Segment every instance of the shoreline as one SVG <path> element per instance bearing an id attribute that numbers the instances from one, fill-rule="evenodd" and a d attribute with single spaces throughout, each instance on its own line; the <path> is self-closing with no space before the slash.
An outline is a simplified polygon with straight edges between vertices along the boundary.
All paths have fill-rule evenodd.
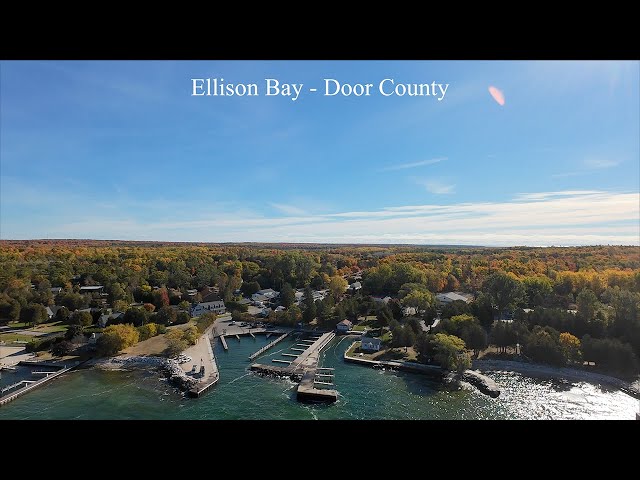
<path id="1" fill-rule="evenodd" d="M 485 372 L 490 371 L 499 371 L 514 372 L 535 378 L 567 380 L 568 381 L 582 381 L 594 384 L 601 384 L 617 388 L 636 399 L 640 399 L 640 379 L 630 382 L 603 373 L 586 371 L 569 367 L 555 367 L 543 364 L 521 362 L 510 360 L 492 360 L 474 360 L 472 367 L 473 369 Z"/>

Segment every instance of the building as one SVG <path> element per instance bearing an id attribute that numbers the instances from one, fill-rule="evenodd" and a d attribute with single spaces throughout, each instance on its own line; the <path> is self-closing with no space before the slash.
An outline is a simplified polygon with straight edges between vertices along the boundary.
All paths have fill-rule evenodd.
<path id="1" fill-rule="evenodd" d="M 98 293 L 102 294 L 103 292 L 104 286 L 100 285 L 95 285 L 93 286 L 81 286 L 80 289 L 80 293 L 83 294 L 87 294 Z"/>
<path id="2" fill-rule="evenodd" d="M 470 303 L 471 299 L 469 296 L 462 295 L 458 293 L 454 292 L 447 292 L 441 293 L 436 294 L 436 298 L 439 303 L 444 304 L 448 304 L 454 301 L 463 301 L 466 303 Z"/>
<path id="3" fill-rule="evenodd" d="M 380 338 L 362 337 L 361 342 L 361 350 L 368 352 L 379 351 L 382 343 Z"/>
<path id="4" fill-rule="evenodd" d="M 362 289 L 362 285 L 360 281 L 357 281 L 350 285 L 349 284 L 348 291 L 351 293 L 355 293 L 358 291 Z"/>
<path id="5" fill-rule="evenodd" d="M 101 315 L 98 320 L 97 325 L 101 328 L 102 328 L 106 327 L 108 323 L 112 320 L 116 320 L 125 315 L 121 312 L 113 312 L 115 313 L 110 313 Z"/>
<path id="6" fill-rule="evenodd" d="M 223 300 L 217 300 L 219 301 L 205 302 L 199 303 L 191 307 L 191 315 L 192 317 L 201 315 L 209 312 L 217 314 L 223 314 L 227 311 Z"/>
<path id="7" fill-rule="evenodd" d="M 55 314 L 49 306 L 47 306 L 46 309 L 47 316 L 50 321 L 54 316 Z"/>
<path id="8" fill-rule="evenodd" d="M 59 294 L 63 291 L 63 287 L 51 287 L 50 290 L 51 292 L 54 296 Z"/>
<path id="9" fill-rule="evenodd" d="M 351 330 L 353 326 L 352 322 L 346 319 L 338 323 L 336 327 L 337 333 L 346 333 Z"/>
<path id="10" fill-rule="evenodd" d="M 268 298 L 268 299 L 272 299 L 278 297 L 281 293 L 270 288 L 268 289 L 262 289 L 257 292 L 253 295 L 262 295 Z"/>
<path id="11" fill-rule="evenodd" d="M 383 297 L 385 298 L 380 297 L 376 297 L 372 296 L 371 298 L 376 302 L 387 304 L 392 298 L 389 296 Z"/>

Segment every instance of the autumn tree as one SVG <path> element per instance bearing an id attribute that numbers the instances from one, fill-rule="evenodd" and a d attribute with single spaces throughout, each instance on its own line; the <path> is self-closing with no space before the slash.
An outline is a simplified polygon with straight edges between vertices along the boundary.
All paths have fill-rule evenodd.
<path id="1" fill-rule="evenodd" d="M 77 311 L 70 314 L 69 321 L 70 325 L 78 325 L 82 327 L 90 327 L 93 323 L 93 317 L 89 311 Z"/>
<path id="2" fill-rule="evenodd" d="M 581 348 L 581 343 L 579 339 L 573 335 L 567 332 L 564 332 L 559 334 L 559 342 L 564 355 L 566 359 L 575 362 L 579 361 L 581 357 L 580 346 Z"/>
<path id="3" fill-rule="evenodd" d="M 338 275 L 335 275 L 330 278 L 328 287 L 330 292 L 334 299 L 334 300 L 338 301 L 344 293 L 348 287 L 348 283 L 345 279 Z"/>
<path id="4" fill-rule="evenodd" d="M 97 341 L 97 350 L 102 355 L 113 355 L 124 349 L 136 344 L 139 339 L 139 332 L 132 324 L 120 324 L 118 325 L 112 325 L 105 328 L 103 333 Z"/>
<path id="5" fill-rule="evenodd" d="M 159 309 L 165 306 L 169 306 L 170 302 L 168 293 L 167 288 L 163 287 L 153 291 L 152 297 L 154 302 L 152 302 L 156 309 Z"/>
<path id="6" fill-rule="evenodd" d="M 156 314 L 154 318 L 155 322 L 164 325 L 169 325 L 175 322 L 177 318 L 177 311 L 170 306 L 163 306 Z"/>

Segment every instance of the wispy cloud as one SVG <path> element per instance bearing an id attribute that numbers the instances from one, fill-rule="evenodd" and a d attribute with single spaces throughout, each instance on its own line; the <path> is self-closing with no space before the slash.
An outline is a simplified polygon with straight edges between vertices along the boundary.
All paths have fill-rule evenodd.
<path id="1" fill-rule="evenodd" d="M 616 166 L 620 164 L 620 162 L 615 160 L 605 159 L 589 159 L 584 162 L 586 167 L 592 169 L 602 169 L 611 168 Z"/>
<path id="2" fill-rule="evenodd" d="M 591 174 L 595 173 L 599 170 L 611 168 L 618 166 L 621 162 L 616 160 L 606 159 L 588 159 L 583 162 L 584 169 L 576 171 L 567 172 L 552 174 L 552 178 L 557 178 L 578 176 Z"/>
<path id="3" fill-rule="evenodd" d="M 269 205 L 282 213 L 289 215 L 306 215 L 307 213 L 306 211 L 300 208 L 293 205 L 277 203 L 269 203 Z"/>
<path id="4" fill-rule="evenodd" d="M 433 164 L 438 163 L 442 161 L 447 160 L 447 157 L 439 157 L 437 158 L 407 163 L 393 165 L 381 168 L 379 171 L 389 171 L 409 169 Z"/>
<path id="5" fill-rule="evenodd" d="M 430 193 L 439 195 L 444 194 L 449 194 L 454 193 L 455 189 L 455 184 L 451 184 L 445 183 L 439 180 L 433 179 L 414 179 L 417 184 L 422 186 Z"/>
<path id="6" fill-rule="evenodd" d="M 153 216 L 137 217 L 129 211 L 88 213 L 78 214 L 70 221 L 44 217 L 40 223 L 18 217 L 0 216 L 1 238 L 71 238 L 150 239 L 178 241 L 258 242 L 400 243 L 482 245 L 528 245 L 532 246 L 614 244 L 638 245 L 640 236 L 640 193 L 587 190 L 568 191 L 523 193 L 509 201 L 495 202 L 393 206 L 370 211 L 350 211 L 286 217 L 256 215 L 252 212 L 228 209 L 212 214 L 209 207 L 192 212 L 192 218 L 171 217 L 160 220 Z"/>

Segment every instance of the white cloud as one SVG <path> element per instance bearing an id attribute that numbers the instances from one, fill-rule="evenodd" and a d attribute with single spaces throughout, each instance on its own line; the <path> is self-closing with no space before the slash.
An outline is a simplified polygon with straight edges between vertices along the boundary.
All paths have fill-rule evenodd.
<path id="1" fill-rule="evenodd" d="M 0 216 L 2 238 L 43 238 L 147 239 L 174 241 L 246 242 L 391 243 L 487 245 L 497 246 L 526 245 L 530 246 L 608 244 L 640 245 L 640 194 L 589 190 L 570 190 L 553 192 L 522 193 L 510 201 L 496 202 L 394 206 L 368 211 L 346 211 L 314 215 L 262 216 L 250 210 L 235 209 L 191 211 L 191 219 L 182 220 L 182 215 L 159 220 L 154 216 L 144 218 L 124 209 L 119 216 L 115 211 L 75 214 L 68 223 L 52 217 L 35 223 L 32 219 Z"/>
<path id="2" fill-rule="evenodd" d="M 284 204 L 276 203 L 269 203 L 270 206 L 283 213 L 289 215 L 306 215 L 307 213 L 302 209 L 293 205 Z"/>
<path id="3" fill-rule="evenodd" d="M 400 170 L 414 168 L 433 164 L 438 163 L 442 161 L 447 160 L 447 157 L 440 157 L 436 158 L 408 163 L 393 165 L 381 168 L 380 171 L 387 171 Z"/>
<path id="4" fill-rule="evenodd" d="M 449 194 L 454 193 L 455 184 L 447 184 L 439 180 L 431 179 L 432 180 L 415 179 L 416 183 L 424 187 L 430 193 L 439 195 L 442 194 Z"/>

